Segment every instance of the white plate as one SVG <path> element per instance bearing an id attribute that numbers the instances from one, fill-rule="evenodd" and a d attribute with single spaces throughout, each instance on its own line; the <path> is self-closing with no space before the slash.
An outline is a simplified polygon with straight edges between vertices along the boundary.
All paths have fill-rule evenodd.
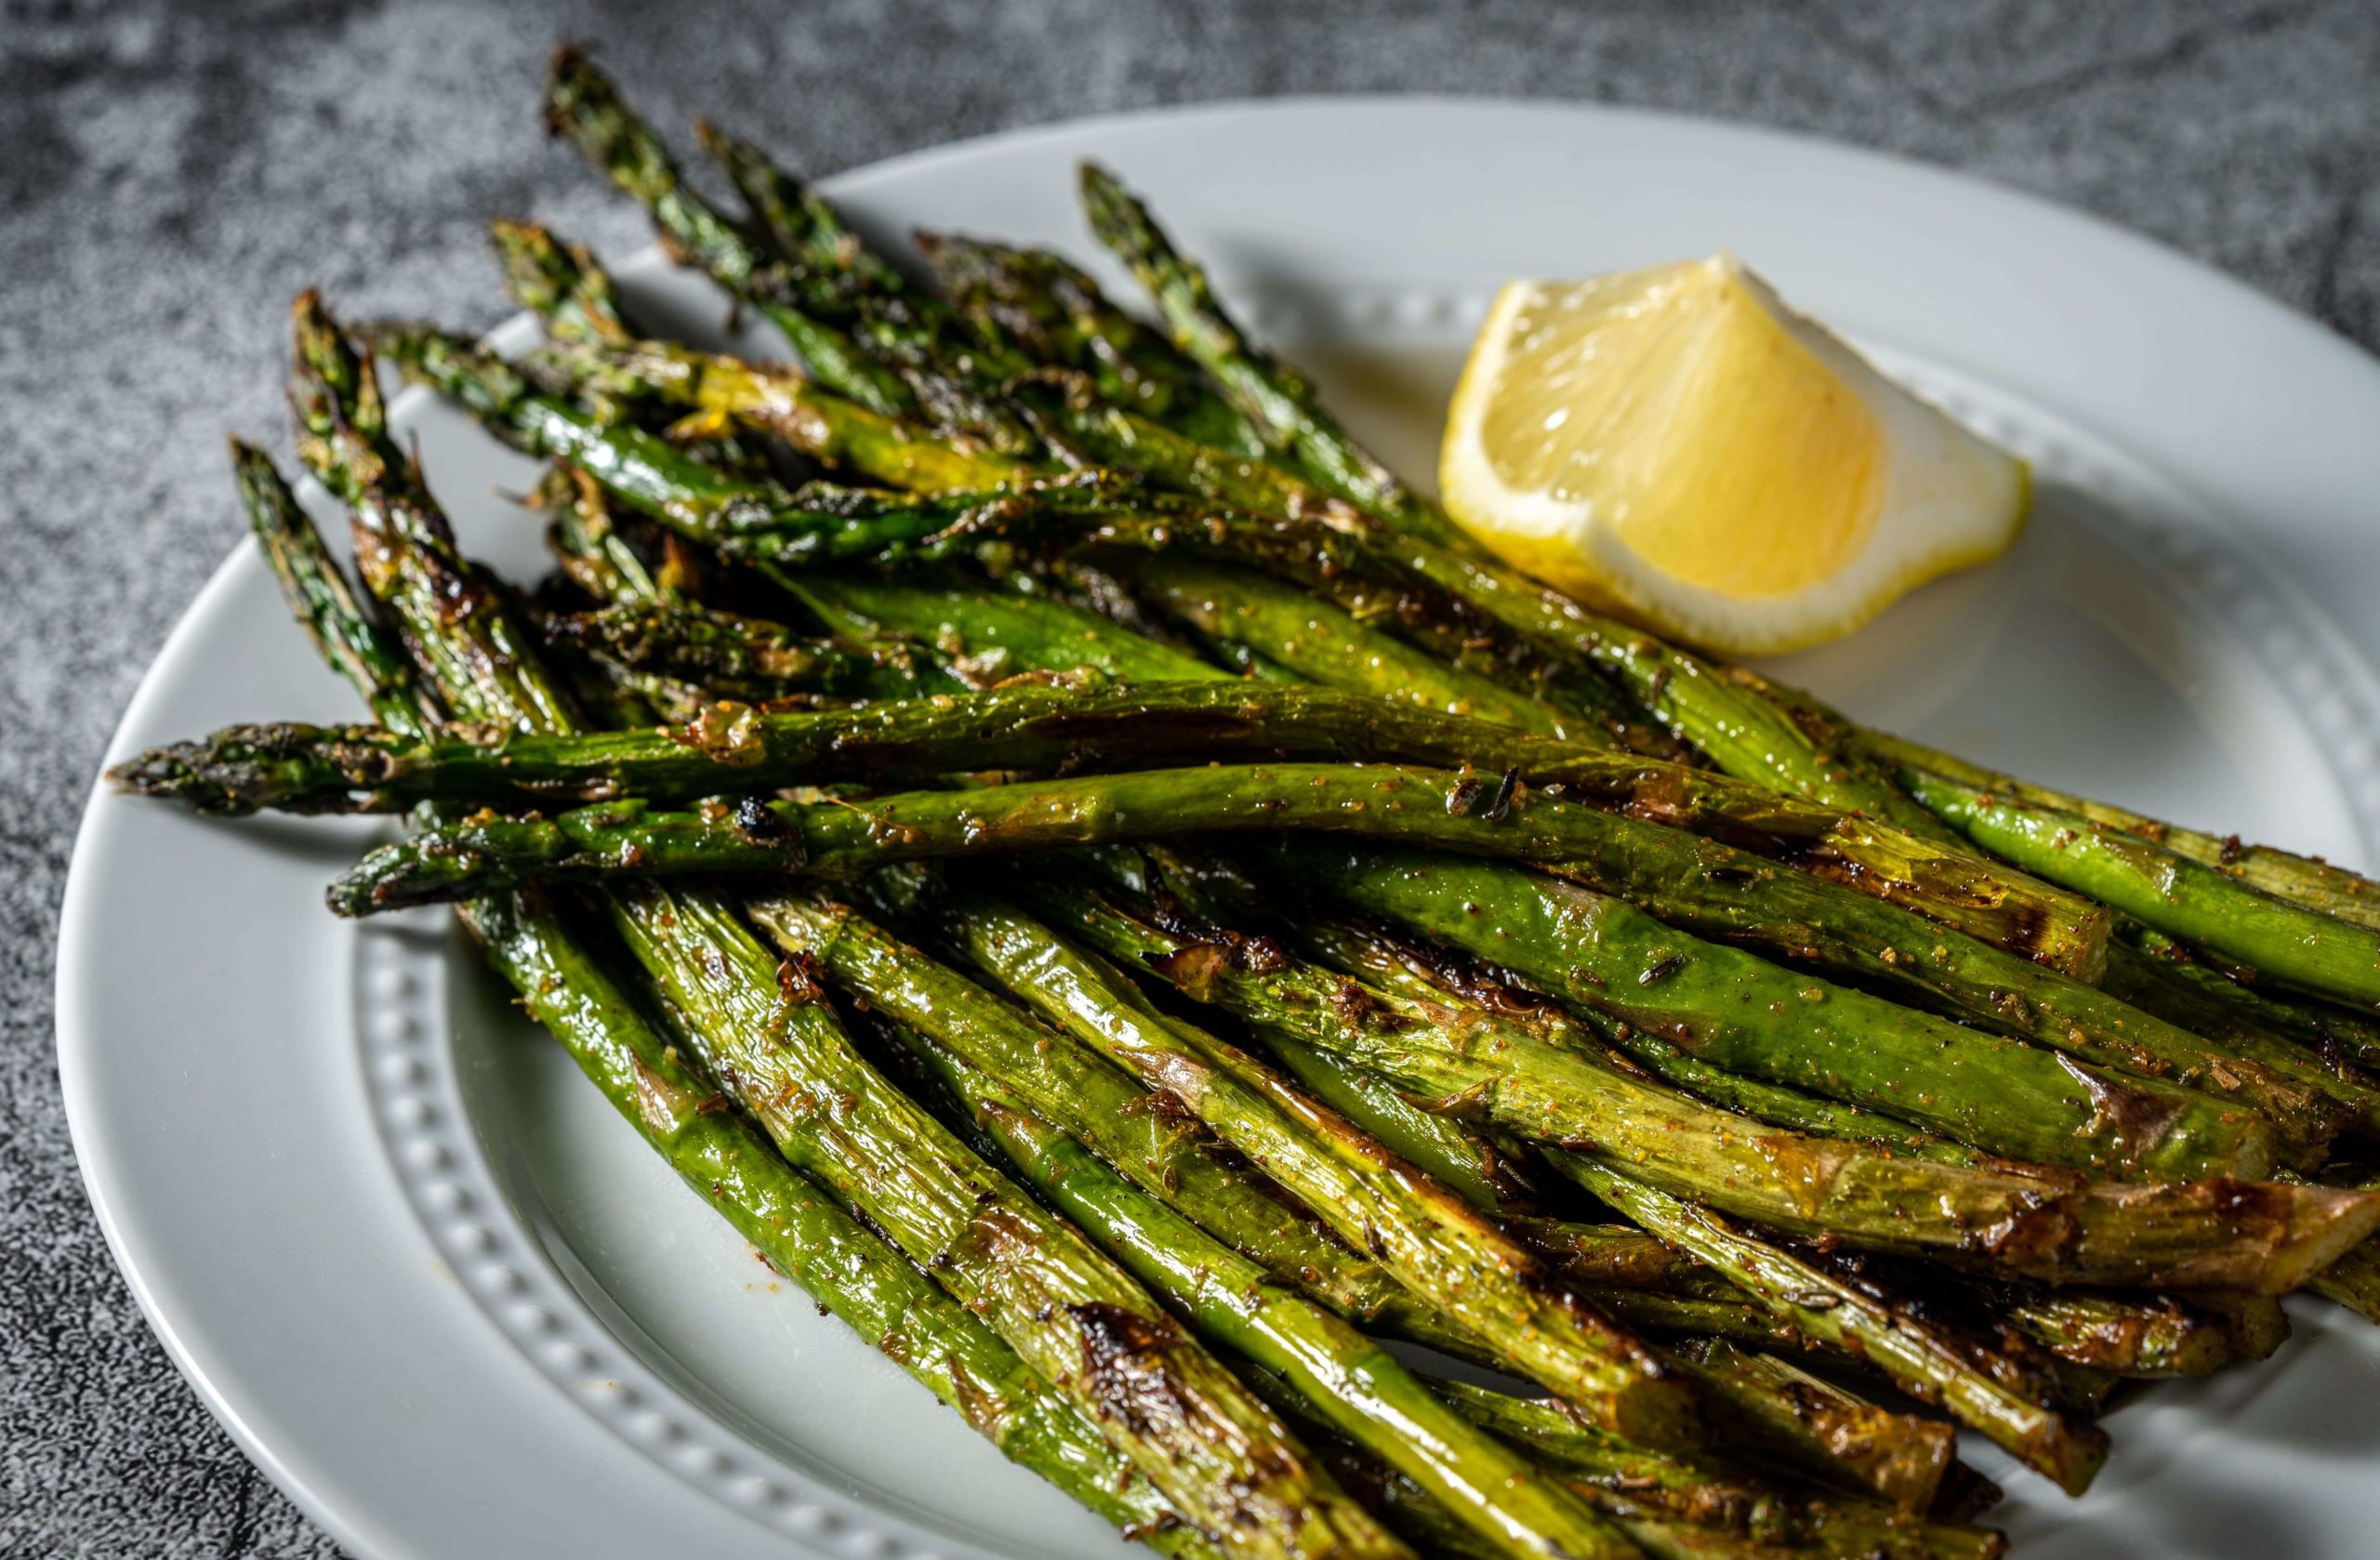
<path id="1" fill-rule="evenodd" d="M 1451 371 L 1493 285 L 1514 274 L 1583 274 L 1732 246 L 1806 306 L 2038 464 L 2043 511 L 2010 561 L 1924 591 L 1860 636 L 1785 668 L 1868 718 L 2043 779 L 2370 866 L 2380 837 L 2380 622 L 2369 609 L 2380 582 L 2380 368 L 2317 327 L 2160 248 L 2036 202 L 1902 164 L 1766 133 L 1634 113 L 1477 102 L 1342 99 L 1084 121 L 912 157 L 830 181 L 828 192 L 888 234 L 918 223 L 1059 243 L 1086 255 L 1070 197 L 1075 159 L 1096 154 L 1143 188 L 1267 334 L 1318 366 L 1356 425 L 1423 474 Z M 273 1479 L 360 1555 L 454 1560 L 486 1554 L 1113 1556 L 1119 1540 L 972 1437 L 895 1370 L 776 1282 L 504 1003 L 435 916 L 352 929 L 322 912 L 318 892 L 370 830 L 276 819 L 225 826 L 99 795 L 78 839 L 60 947 L 60 1058 L 73 1135 L 99 1217 L 150 1319 L 208 1403 Z M 2362 1460 L 2380 1441 L 2380 1337 L 2320 1306 L 2294 1305 L 2301 1336 L 2271 1365 L 2158 1393 L 2115 1420 L 2117 1455 L 2089 1500 L 2069 1504 L 2016 1472 L 2002 1516 L 2031 1556 L 2369 1555 L 2380 1499 Z M 353 703 L 307 653 L 251 548 L 210 581 L 137 694 L 110 755 L 249 718 L 351 719 Z M 537 566 L 533 527 L 491 491 L 525 488 L 531 469 L 416 397 L 399 408 L 471 547 L 513 572 Z M 711 320 L 717 306 L 679 282 L 661 290 Z"/>

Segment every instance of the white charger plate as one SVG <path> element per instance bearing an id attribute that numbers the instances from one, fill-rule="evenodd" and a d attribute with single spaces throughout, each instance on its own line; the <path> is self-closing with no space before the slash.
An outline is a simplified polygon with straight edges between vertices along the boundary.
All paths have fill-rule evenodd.
<path id="1" fill-rule="evenodd" d="M 1580 275 L 1730 247 L 1898 373 L 2036 463 L 2039 515 L 2009 560 L 1921 591 L 1854 640 L 1778 666 L 1867 719 L 2040 779 L 2369 867 L 2380 857 L 2379 365 L 2310 323 L 2162 248 L 2036 201 L 1901 163 L 1771 133 L 1627 112 L 1414 99 L 1342 99 L 1085 120 L 908 157 L 827 181 L 826 192 L 886 237 L 918 224 L 1059 244 L 1089 258 L 1071 200 L 1076 159 L 1101 157 L 1142 189 L 1266 335 L 1316 369 L 1353 423 L 1408 472 L 1427 476 L 1445 393 L 1492 288 L 1512 275 Z M 352 928 L 322 911 L 318 891 L 375 831 L 364 824 L 259 819 L 225 826 L 99 793 L 86 814 L 66 893 L 59 962 L 60 1067 L 82 1170 L 110 1244 L 151 1321 L 210 1407 L 269 1474 L 356 1553 L 378 1560 L 514 1555 L 1115 1556 L 1126 1546 L 1036 1479 L 1011 1468 L 897 1371 L 773 1277 L 506 1003 L 441 919 L 427 912 Z M 2088 1500 L 2069 1503 L 1978 1442 L 1967 1453 L 2011 1488 L 1998 1520 L 2028 1556 L 2367 1556 L 2380 1515 L 2380 1336 L 2332 1309 L 2293 1301 L 2300 1336 L 2268 1365 L 2163 1389 L 2115 1418 L 2116 1456 Z M 210 580 L 134 696 L 109 758 L 242 719 L 353 719 L 353 700 L 309 654 L 247 545 Z M 397 403 L 469 548 L 518 575 L 540 567 L 534 525 L 498 495 L 526 489 L 535 471 L 424 396 Z M 625 268 L 640 297 L 715 330 L 720 300 L 647 257 Z"/>

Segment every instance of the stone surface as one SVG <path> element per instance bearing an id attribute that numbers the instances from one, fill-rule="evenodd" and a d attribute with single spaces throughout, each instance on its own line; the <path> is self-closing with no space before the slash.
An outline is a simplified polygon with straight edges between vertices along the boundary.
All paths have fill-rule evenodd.
<path id="1" fill-rule="evenodd" d="M 819 172 L 972 134 L 1097 111 L 1248 96 L 1406 89 L 1634 103 L 1786 126 L 1942 163 L 2084 206 L 2200 255 L 2371 348 L 2380 342 L 2380 10 L 2364 2 L 2078 7 L 2035 0 L 1953 6 L 1382 4 L 899 3 L 826 0 L 782 7 L 516 3 L 0 4 L 0 1556 L 296 1557 L 337 1552 L 242 1459 L 174 1372 L 112 1269 L 75 1177 L 52 1058 L 51 947 L 73 830 L 105 739 L 144 665 L 241 528 L 223 473 L 224 432 L 276 433 L 285 299 L 313 283 L 359 313 L 402 311 L 484 325 L 499 312 L 479 231 L 490 213 L 529 211 L 603 245 L 641 242 L 639 219 L 535 133 L 527 110 L 545 52 L 561 36 L 595 41 L 665 125 L 708 107 Z"/>

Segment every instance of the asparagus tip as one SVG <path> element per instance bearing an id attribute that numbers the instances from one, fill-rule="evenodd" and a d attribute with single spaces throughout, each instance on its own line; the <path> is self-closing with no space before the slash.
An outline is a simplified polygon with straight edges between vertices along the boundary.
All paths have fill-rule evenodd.
<path id="1" fill-rule="evenodd" d="M 693 121 L 692 128 L 698 146 L 707 154 L 723 164 L 732 164 L 738 159 L 748 155 L 752 149 L 745 142 L 725 130 L 707 115 L 698 114 Z"/>
<path id="2" fill-rule="evenodd" d="M 231 791 L 211 781 L 203 772 L 204 744 L 178 743 L 148 749 L 107 770 L 102 777 L 120 794 L 178 800 L 199 813 L 233 815 L 254 812 L 254 807 L 242 805 Z"/>
<path id="3" fill-rule="evenodd" d="M 542 105 L 542 119 L 549 136 L 565 135 L 574 113 L 587 99 L 610 95 L 610 80 L 593 64 L 588 47 L 572 40 L 559 45 L 549 59 Z"/>
<path id="4" fill-rule="evenodd" d="M 262 447 L 233 433 L 226 439 L 238 489 L 252 512 L 269 501 L 277 509 L 290 501 L 288 485 L 271 457 Z"/>

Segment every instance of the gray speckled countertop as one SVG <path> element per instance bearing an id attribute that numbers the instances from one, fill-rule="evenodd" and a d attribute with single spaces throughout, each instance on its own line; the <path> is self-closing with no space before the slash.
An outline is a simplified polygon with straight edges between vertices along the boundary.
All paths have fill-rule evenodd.
<path id="1" fill-rule="evenodd" d="M 490 213 L 529 211 L 604 245 L 641 243 L 639 219 L 535 133 L 529 108 L 544 54 L 562 36 L 595 41 L 665 124 L 711 107 L 818 173 L 977 133 L 1094 111 L 1274 94 L 1411 89 L 1632 103 L 1783 126 L 1955 166 L 2089 208 L 2219 265 L 2371 349 L 2380 341 L 2380 10 L 2366 0 L 2080 7 L 2047 0 L 1938 5 L 1378 3 L 816 0 L 769 7 L 395 0 L 352 7 L 261 0 L 198 6 L 0 0 L 0 536 L 11 545 L 0 579 L 0 1556 L 308 1557 L 336 1551 L 245 1461 L 171 1368 L 113 1270 L 75 1177 L 53 1062 L 51 947 L 73 827 L 108 732 L 163 636 L 241 531 L 221 456 L 225 430 L 277 434 L 285 300 L 300 284 L 320 284 L 358 313 L 416 312 L 484 325 L 497 313 L 480 234 Z"/>

